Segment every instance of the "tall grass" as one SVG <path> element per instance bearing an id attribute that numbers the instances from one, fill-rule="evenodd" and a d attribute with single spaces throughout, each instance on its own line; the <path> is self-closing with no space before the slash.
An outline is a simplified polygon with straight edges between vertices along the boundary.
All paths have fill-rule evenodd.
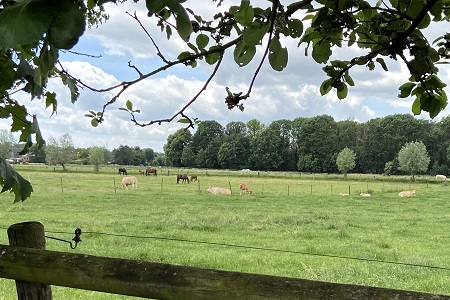
<path id="1" fill-rule="evenodd" d="M 355 178 L 345 181 L 340 177 L 332 178 L 322 175 L 285 176 L 281 174 L 263 175 L 254 172 L 245 176 L 235 172 L 189 170 L 190 174 L 198 173 L 199 181 L 191 184 L 176 184 L 176 170 L 161 171 L 158 177 L 138 177 L 138 190 L 126 190 L 116 189 L 121 177 L 116 174 L 116 168 L 101 168 L 100 174 L 92 174 L 93 167 L 70 166 L 67 173 L 52 167 L 21 166 L 20 173 L 32 182 L 34 190 L 31 198 L 22 203 L 13 204 L 13 195 L 0 194 L 0 243 L 8 244 L 6 230 L 12 224 L 29 220 L 43 222 L 47 235 L 68 240 L 72 240 L 74 228 L 83 229 L 82 241 L 74 251 L 67 244 L 48 238 L 46 248 L 52 250 L 237 271 L 294 277 L 334 282 L 358 284 L 450 295 L 450 237 L 448 230 L 450 223 L 450 203 L 447 198 L 448 186 L 425 179 L 412 184 L 403 178 L 369 177 L 363 179 Z M 65 288 L 54 286 L 54 299 L 121 299 L 129 297 Z M 0 300 L 17 299 L 13 280 L 0 279 Z M 224 196 L 205 194 L 207 186 L 231 187 L 234 195 Z M 253 195 L 238 196 L 238 183 L 244 181 L 254 189 Z M 417 196 L 413 198 L 398 198 L 398 190 L 417 189 Z M 358 196 L 361 191 L 373 193 L 371 198 L 362 198 Z M 350 196 L 340 197 L 339 192 L 348 192 L 350 186 Z M 422 267 L 412 265 L 435 266 L 445 269 Z"/>

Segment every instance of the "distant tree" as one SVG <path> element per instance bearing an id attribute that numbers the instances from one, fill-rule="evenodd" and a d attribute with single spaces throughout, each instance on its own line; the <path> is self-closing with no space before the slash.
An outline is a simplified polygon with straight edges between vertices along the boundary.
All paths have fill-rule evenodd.
<path id="1" fill-rule="evenodd" d="M 46 161 L 46 146 L 38 147 L 35 145 L 33 145 L 30 149 L 30 162 L 37 163 L 45 163 Z"/>
<path id="2" fill-rule="evenodd" d="M 115 158 L 115 163 L 121 165 L 132 165 L 134 157 L 134 151 L 131 147 L 124 145 L 120 145 L 119 148 L 113 150 L 113 154 Z"/>
<path id="3" fill-rule="evenodd" d="M 183 166 L 181 159 L 183 152 L 184 148 L 190 144 L 192 140 L 192 135 L 188 130 L 182 129 L 178 129 L 175 133 L 168 136 L 167 142 L 164 146 L 164 150 L 166 158 L 166 164 L 172 166 L 178 167 Z"/>
<path id="4" fill-rule="evenodd" d="M 355 167 L 356 154 L 355 153 L 352 149 L 345 147 L 344 149 L 340 151 L 337 157 L 336 162 L 339 171 L 344 174 L 344 179 L 347 179 L 347 173 Z"/>
<path id="5" fill-rule="evenodd" d="M 105 156 L 105 150 L 107 150 L 103 147 L 94 146 L 89 148 L 89 160 L 90 164 L 94 166 L 94 172 L 97 173 L 99 172 L 99 167 L 101 164 L 105 164 L 106 161 Z"/>
<path id="6" fill-rule="evenodd" d="M 304 172 L 320 172 L 320 167 L 318 161 L 310 154 L 305 154 L 300 156 L 297 165 L 299 171 Z"/>
<path id="7" fill-rule="evenodd" d="M 67 171 L 65 165 L 70 162 L 73 161 L 76 156 L 76 152 L 73 144 L 71 136 L 68 134 L 64 134 L 58 141 L 55 137 L 50 137 L 46 149 L 46 159 L 49 164 L 60 164 L 63 168 L 64 171 Z"/>
<path id="8" fill-rule="evenodd" d="M 151 165 L 156 156 L 156 154 L 154 150 L 150 148 L 144 148 L 143 150 L 146 162 L 145 165 Z"/>
<path id="9" fill-rule="evenodd" d="M 428 154 L 427 150 L 424 144 L 419 141 L 414 142 L 410 142 L 405 144 L 398 153 L 399 169 L 403 171 L 407 172 L 412 175 L 412 181 L 415 181 L 415 175 L 419 172 L 427 172 L 430 161 L 430 158 Z"/>
<path id="10" fill-rule="evenodd" d="M 7 159 L 11 157 L 14 144 L 15 144 L 15 139 L 11 132 L 8 130 L 2 129 L 4 130 L 0 130 L 0 159 Z"/>
<path id="11" fill-rule="evenodd" d="M 221 124 L 216 121 L 212 120 L 202 121 L 202 127 L 197 130 L 192 137 L 192 150 L 196 153 L 201 149 L 207 149 L 210 142 L 217 138 L 222 139 L 224 136 L 224 128 Z"/>
<path id="12" fill-rule="evenodd" d="M 231 136 L 229 135 L 238 134 L 247 134 L 248 128 L 247 130 L 247 126 L 245 123 L 238 121 L 234 121 L 229 123 L 225 126 L 225 134 Z"/>
<path id="13" fill-rule="evenodd" d="M 251 153 L 249 159 L 253 169 L 262 170 L 277 170 L 283 161 L 282 155 L 279 150 L 279 146 L 282 142 L 282 138 L 277 131 L 267 127 L 251 139 Z"/>
<path id="14" fill-rule="evenodd" d="M 181 159 L 181 163 L 184 165 L 188 167 L 195 167 L 196 165 L 196 156 L 191 147 L 190 146 L 186 146 L 188 147 L 185 147 L 182 153 Z"/>
<path id="15" fill-rule="evenodd" d="M 250 137 L 242 134 L 234 134 L 228 138 L 226 142 L 221 145 L 218 152 L 218 162 L 222 168 L 232 169 L 236 169 L 247 168 L 249 167 L 250 145 Z"/>
<path id="16" fill-rule="evenodd" d="M 79 148 L 77 149 L 76 150 L 77 155 L 77 159 L 81 164 L 85 165 L 89 164 L 89 149 L 87 148 Z"/>
<path id="17" fill-rule="evenodd" d="M 249 133 L 252 137 L 256 135 L 262 131 L 266 126 L 256 119 L 252 119 L 248 121 L 246 125 Z"/>

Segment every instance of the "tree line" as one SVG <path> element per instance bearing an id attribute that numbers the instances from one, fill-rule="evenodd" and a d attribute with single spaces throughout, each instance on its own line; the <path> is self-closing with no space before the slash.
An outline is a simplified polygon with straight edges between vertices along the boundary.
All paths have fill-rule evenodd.
<path id="1" fill-rule="evenodd" d="M 422 142 L 430 159 L 428 166 L 422 172 L 448 174 L 450 155 L 450 116 L 438 122 L 416 118 L 407 114 L 396 114 L 380 118 L 375 118 L 363 123 L 352 120 L 336 121 L 331 116 L 322 115 L 309 118 L 299 117 L 292 120 L 283 119 L 274 121 L 266 125 L 255 119 L 246 122 L 230 122 L 224 127 L 214 120 L 203 121 L 201 126 L 193 134 L 189 131 L 181 129 L 169 136 L 163 148 L 167 165 L 178 167 L 239 169 L 247 168 L 256 170 L 295 171 L 321 173 L 338 173 L 337 157 L 344 148 L 351 149 L 355 155 L 355 164 L 352 172 L 379 174 L 400 174 L 404 171 L 399 165 L 398 155 L 403 146 L 412 142 Z"/>
<path id="2" fill-rule="evenodd" d="M 246 123 L 237 121 L 230 122 L 224 126 L 213 120 L 203 121 L 194 133 L 188 130 L 181 129 L 168 136 L 163 153 L 159 153 L 150 148 L 130 147 L 124 144 L 111 151 L 103 147 L 76 148 L 69 134 L 65 134 L 58 139 L 51 137 L 43 148 L 30 147 L 30 162 L 45 163 L 64 166 L 69 163 L 91 164 L 97 172 L 100 165 L 110 163 L 121 165 L 167 166 L 196 168 L 269 170 L 274 171 L 294 171 L 320 173 L 344 173 L 348 171 L 360 173 L 383 174 L 403 174 L 405 170 L 399 162 L 399 151 L 408 143 L 419 142 L 426 146 L 424 150 L 429 158 L 429 163 L 418 171 L 423 173 L 436 174 L 450 174 L 450 115 L 438 122 L 416 118 L 407 114 L 398 114 L 380 118 L 376 118 L 363 123 L 352 120 L 335 121 L 331 116 L 325 115 L 308 118 L 299 117 L 293 120 L 282 119 L 274 121 L 267 126 L 254 118 Z M 4 130 L 0 134 L 0 158 L 8 159 L 20 147 L 8 131 Z"/>

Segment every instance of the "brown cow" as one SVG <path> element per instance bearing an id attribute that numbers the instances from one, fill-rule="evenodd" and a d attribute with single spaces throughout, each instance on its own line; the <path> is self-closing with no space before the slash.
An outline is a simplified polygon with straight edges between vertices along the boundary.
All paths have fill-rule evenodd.
<path id="1" fill-rule="evenodd" d="M 157 169 L 154 167 L 150 167 L 146 169 L 145 174 L 147 176 L 148 176 L 153 173 L 154 176 L 157 176 Z"/>
<path id="2" fill-rule="evenodd" d="M 146 172 L 142 170 L 138 170 L 140 174 L 140 175 L 145 176 Z"/>
<path id="3" fill-rule="evenodd" d="M 191 182 L 197 181 L 198 177 L 197 179 L 197 175 L 191 175 Z"/>
<path id="4" fill-rule="evenodd" d="M 252 190 L 251 189 L 247 184 L 243 183 L 242 182 L 239 186 L 240 194 L 241 196 L 243 191 L 244 192 L 248 194 L 252 194 Z"/>

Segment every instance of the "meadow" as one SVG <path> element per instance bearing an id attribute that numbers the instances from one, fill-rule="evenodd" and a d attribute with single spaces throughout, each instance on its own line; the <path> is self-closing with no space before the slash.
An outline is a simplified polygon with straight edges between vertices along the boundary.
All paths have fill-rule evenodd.
<path id="1" fill-rule="evenodd" d="M 22 203 L 13 203 L 13 195 L 8 193 L 0 194 L 0 244 L 8 244 L 6 229 L 12 224 L 27 221 L 43 222 L 47 236 L 68 240 L 73 238 L 75 228 L 82 228 L 81 243 L 72 251 L 67 243 L 51 239 L 46 240 L 48 250 L 159 262 L 182 265 L 364 285 L 450 295 L 450 203 L 448 199 L 449 187 L 444 183 L 435 181 L 432 177 L 421 176 L 412 184 L 407 176 L 389 176 L 349 174 L 348 180 L 343 180 L 342 175 L 331 175 L 266 172 L 253 172 L 244 175 L 236 171 L 188 170 L 162 169 L 156 177 L 139 176 L 138 168 L 127 168 L 129 175 L 138 176 L 138 189 L 124 190 L 117 188 L 122 176 L 117 175 L 117 167 L 101 167 L 100 173 L 94 174 L 92 166 L 69 166 L 67 173 L 54 166 L 16 165 L 16 169 L 32 183 L 34 189 L 31 198 Z M 131 297 L 52 286 L 54 299 L 131 299 Z M 0 278 L 0 300 L 17 300 L 14 281 Z M 176 174 L 180 172 L 198 175 L 199 181 L 189 184 L 176 184 Z M 232 196 L 211 195 L 204 192 L 208 186 L 231 187 Z M 253 189 L 253 195 L 239 195 L 238 186 L 240 182 L 247 182 Z M 399 198 L 398 191 L 417 189 L 417 197 Z M 359 192 L 371 192 L 372 198 L 361 198 Z M 350 191 L 346 198 L 339 195 Z"/>

